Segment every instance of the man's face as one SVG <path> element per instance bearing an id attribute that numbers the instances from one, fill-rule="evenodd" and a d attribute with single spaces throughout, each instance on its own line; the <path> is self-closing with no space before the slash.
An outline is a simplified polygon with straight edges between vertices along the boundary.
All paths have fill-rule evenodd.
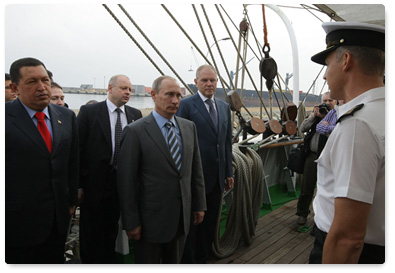
<path id="1" fill-rule="evenodd" d="M 208 98 L 212 98 L 213 97 L 215 93 L 218 80 L 214 71 L 210 68 L 205 68 L 200 71 L 200 74 L 198 78 L 194 80 L 197 87 L 201 94 Z"/>
<path id="2" fill-rule="evenodd" d="M 345 99 L 343 92 L 343 88 L 344 84 L 342 78 L 342 74 L 341 61 L 338 62 L 336 59 L 336 50 L 328 55 L 325 62 L 327 67 L 323 78 L 327 81 L 328 86 L 331 91 L 331 97 L 336 100 L 341 99 Z M 345 56 L 343 55 L 342 59 Z"/>
<path id="3" fill-rule="evenodd" d="M 62 106 L 64 106 L 64 95 L 62 89 L 61 89 L 57 87 L 52 87 L 51 90 L 52 95 L 50 101 L 52 104 L 56 104 Z"/>
<path id="4" fill-rule="evenodd" d="M 154 101 L 155 105 L 155 111 L 165 118 L 169 119 L 173 117 L 177 111 L 181 100 L 181 91 L 180 87 L 176 81 L 171 79 L 164 79 L 161 84 L 161 87 L 159 91 L 151 90 L 151 95 Z"/>
<path id="5" fill-rule="evenodd" d="M 322 103 L 325 103 L 329 105 L 330 109 L 333 109 L 336 104 L 337 104 L 337 101 L 332 99 L 329 94 L 324 94 L 322 98 Z"/>
<path id="6" fill-rule="evenodd" d="M 36 111 L 41 111 L 49 105 L 51 94 L 51 84 L 46 69 L 41 65 L 39 66 L 25 66 L 20 68 L 21 79 L 20 79 L 18 84 L 12 83 L 10 84 L 11 88 L 16 94 L 23 104 L 32 109 Z"/>
<path id="7" fill-rule="evenodd" d="M 10 86 L 11 80 L 6 80 L 5 83 L 5 102 L 11 101 L 16 99 L 16 94 L 11 90 Z"/>
<path id="8" fill-rule="evenodd" d="M 117 80 L 115 85 L 109 85 L 109 94 L 108 96 L 111 102 L 115 104 L 118 108 L 119 107 L 125 104 L 129 101 L 132 89 L 132 85 L 130 81 L 127 77 L 123 76 L 118 76 Z"/>

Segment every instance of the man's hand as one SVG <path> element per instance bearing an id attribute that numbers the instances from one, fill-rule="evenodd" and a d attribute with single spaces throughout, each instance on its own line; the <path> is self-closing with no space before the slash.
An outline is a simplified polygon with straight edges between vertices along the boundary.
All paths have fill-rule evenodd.
<path id="1" fill-rule="evenodd" d="M 79 189 L 78 190 L 78 205 L 81 205 L 84 199 L 84 192 L 82 188 L 81 188 Z"/>
<path id="2" fill-rule="evenodd" d="M 227 191 L 233 188 L 234 186 L 234 178 L 232 177 L 227 177 L 226 180 L 225 186 L 225 190 Z"/>
<path id="3" fill-rule="evenodd" d="M 74 214 L 75 208 L 75 206 L 71 206 L 73 207 L 70 207 L 70 217 Z"/>
<path id="4" fill-rule="evenodd" d="M 194 219 L 193 224 L 196 225 L 200 224 L 203 221 L 205 213 L 204 211 L 199 211 L 197 212 L 193 212 Z"/>
<path id="5" fill-rule="evenodd" d="M 140 226 L 136 227 L 137 228 L 131 230 L 127 230 L 126 233 L 129 239 L 136 240 L 140 240 L 141 236 L 141 226 Z"/>

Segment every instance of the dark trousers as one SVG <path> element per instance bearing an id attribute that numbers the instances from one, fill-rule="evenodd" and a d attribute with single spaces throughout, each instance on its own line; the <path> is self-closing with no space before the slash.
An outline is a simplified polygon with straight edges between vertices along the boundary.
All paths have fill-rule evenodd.
<path id="1" fill-rule="evenodd" d="M 385 261 L 385 247 L 376 245 L 369 244 L 365 244 L 359 259 L 359 264 L 383 264 Z M 315 239 L 313 248 L 310 253 L 309 262 L 311 264 L 321 264 L 322 262 L 323 248 L 327 233 L 322 231 L 318 229 L 316 225 L 314 225 L 313 232 Z"/>
<path id="2" fill-rule="evenodd" d="M 143 236 L 140 240 L 134 242 L 134 247 L 135 263 L 138 264 L 179 264 L 184 250 L 186 236 L 179 230 L 176 235 L 174 239 L 169 242 L 165 243 L 150 243 L 144 240 Z"/>
<path id="3" fill-rule="evenodd" d="M 296 215 L 300 216 L 307 217 L 310 212 L 309 208 L 313 198 L 316 185 L 317 177 L 317 163 L 313 162 L 318 158 L 317 153 L 309 152 L 305 159 L 305 163 L 302 183 L 301 184 L 301 192 L 298 200 L 297 209 Z"/>
<path id="4" fill-rule="evenodd" d="M 196 226 L 191 223 L 190 232 L 187 237 L 184 253 L 181 263 L 189 264 L 196 263 L 201 264 L 206 263 L 211 255 L 211 249 L 215 234 L 215 230 L 217 223 L 219 213 L 219 209 L 221 198 L 221 191 L 219 185 L 214 187 L 212 192 L 206 195 L 207 210 L 205 214 L 204 219 L 202 223 Z"/>
<path id="5" fill-rule="evenodd" d="M 5 262 L 8 264 L 60 264 L 64 263 L 65 244 L 66 240 L 66 234 L 59 234 L 56 224 L 54 222 L 51 233 L 47 240 L 41 244 L 36 246 L 14 247 L 7 247 L 5 254 Z M 26 227 L 27 233 L 30 228 Z"/>
<path id="6" fill-rule="evenodd" d="M 116 239 L 118 232 L 118 223 L 120 216 L 120 212 L 116 181 L 116 172 L 114 171 L 109 173 L 107 178 L 108 184 L 106 188 L 104 197 L 98 206 L 93 207 L 83 202 L 81 205 L 80 214 L 80 254 L 82 263 L 91 264 L 110 264 L 117 263 L 117 258 L 115 250 Z"/>

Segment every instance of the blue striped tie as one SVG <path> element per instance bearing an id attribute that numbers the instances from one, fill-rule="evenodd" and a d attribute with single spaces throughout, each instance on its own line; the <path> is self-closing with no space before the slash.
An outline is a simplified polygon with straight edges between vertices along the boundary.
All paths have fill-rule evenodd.
<path id="1" fill-rule="evenodd" d="M 179 146 L 177 138 L 175 133 L 173 127 L 174 126 L 172 122 L 168 121 L 166 124 L 166 126 L 168 130 L 168 134 L 167 139 L 170 151 L 171 154 L 174 160 L 176 166 L 179 171 L 181 167 L 181 155 Z"/>

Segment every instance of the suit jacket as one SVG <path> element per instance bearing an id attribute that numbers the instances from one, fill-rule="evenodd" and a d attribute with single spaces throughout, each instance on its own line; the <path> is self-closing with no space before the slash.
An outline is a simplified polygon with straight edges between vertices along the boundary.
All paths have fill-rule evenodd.
<path id="1" fill-rule="evenodd" d="M 84 191 L 84 201 L 85 205 L 94 207 L 98 205 L 103 197 L 107 173 L 111 171 L 110 163 L 112 158 L 111 126 L 106 100 L 95 104 L 87 105 L 82 106 L 77 117 L 79 131 L 80 155 L 80 186 Z M 125 105 L 125 111 L 128 124 L 142 117 L 142 114 L 140 110 Z"/>
<path id="2" fill-rule="evenodd" d="M 125 127 L 122 138 L 117 179 L 123 225 L 123 229 L 130 230 L 142 225 L 142 239 L 151 243 L 166 243 L 174 238 L 181 223 L 184 233 L 188 235 L 192 211 L 206 211 L 206 204 L 202 169 L 196 134 L 196 129 L 193 123 L 184 119 L 176 117 L 176 121 L 179 127 L 183 145 L 182 166 L 179 172 L 170 153 L 167 143 L 152 114 Z"/>
<path id="3" fill-rule="evenodd" d="M 199 145 L 203 168 L 206 191 L 206 193 L 210 193 L 213 189 L 215 185 L 219 183 L 221 191 L 223 191 L 225 178 L 233 176 L 232 161 L 232 129 L 230 109 L 229 104 L 217 99 L 215 100 L 218 117 L 218 130 L 216 130 L 205 105 L 197 92 L 195 95 L 182 99 L 176 115 L 192 121 L 195 123 L 197 130 Z"/>
<path id="4" fill-rule="evenodd" d="M 57 105 L 49 104 L 48 108 L 53 132 L 53 144 L 52 153 L 50 154 L 42 137 L 37 127 L 26 111 L 19 99 L 5 104 L 5 230 L 6 246 L 18 247 L 35 246 L 45 241 L 49 236 L 55 221 L 60 234 L 66 236 L 70 218 L 70 208 L 77 202 L 78 169 L 78 135 L 76 119 L 74 112 L 66 108 Z"/>

